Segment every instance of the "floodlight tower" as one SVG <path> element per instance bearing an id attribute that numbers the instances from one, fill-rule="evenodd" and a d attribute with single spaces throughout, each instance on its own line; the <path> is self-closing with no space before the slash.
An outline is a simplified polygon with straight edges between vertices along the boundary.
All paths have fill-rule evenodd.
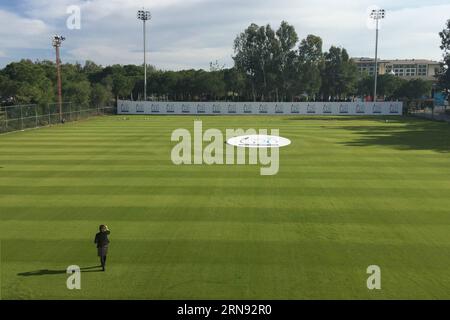
<path id="1" fill-rule="evenodd" d="M 65 39 L 65 37 L 56 35 L 53 37 L 52 44 L 54 48 L 55 46 L 56 54 L 56 58 L 57 78 L 58 94 L 59 114 L 59 121 L 61 122 L 63 121 L 62 112 L 62 86 L 61 82 L 60 57 L 60 48 L 62 43 Z"/>
<path id="2" fill-rule="evenodd" d="M 137 14 L 138 19 L 143 21 L 143 35 L 144 55 L 144 101 L 148 100 L 147 99 L 147 75 L 146 54 L 146 21 L 150 20 L 151 19 L 151 15 L 150 11 L 145 11 L 143 7 L 143 10 L 139 10 Z"/>
<path id="3" fill-rule="evenodd" d="M 375 66 L 374 87 L 374 94 L 373 98 L 374 102 L 376 101 L 377 93 L 377 87 L 378 67 L 378 44 L 379 24 L 379 20 L 384 19 L 385 17 L 385 10 L 383 9 L 375 9 L 371 11 L 370 17 L 376 21 L 376 33 L 375 54 Z"/>

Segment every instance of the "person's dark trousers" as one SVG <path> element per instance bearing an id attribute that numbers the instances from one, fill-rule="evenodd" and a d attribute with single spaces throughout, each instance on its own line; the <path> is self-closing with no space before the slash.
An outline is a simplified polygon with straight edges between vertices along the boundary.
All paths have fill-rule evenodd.
<path id="1" fill-rule="evenodd" d="M 105 256 L 103 256 L 100 258 L 102 269 L 105 270 L 106 262 L 107 257 Z"/>

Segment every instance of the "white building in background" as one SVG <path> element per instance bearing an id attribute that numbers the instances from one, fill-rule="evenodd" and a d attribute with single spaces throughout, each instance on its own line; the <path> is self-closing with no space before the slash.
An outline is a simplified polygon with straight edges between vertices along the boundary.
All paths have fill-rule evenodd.
<path id="1" fill-rule="evenodd" d="M 378 73 L 381 75 L 390 73 L 407 80 L 418 79 L 437 81 L 435 75 L 440 71 L 440 63 L 436 61 L 421 59 L 408 59 L 402 60 L 396 59 L 394 60 L 378 60 Z M 356 64 L 360 72 L 373 76 L 375 72 L 375 60 L 371 58 L 351 58 Z"/>

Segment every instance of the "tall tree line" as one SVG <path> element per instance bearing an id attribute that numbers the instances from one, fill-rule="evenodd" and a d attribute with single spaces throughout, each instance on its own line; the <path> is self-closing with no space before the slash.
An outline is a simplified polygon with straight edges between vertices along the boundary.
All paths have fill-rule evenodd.
<path id="1" fill-rule="evenodd" d="M 270 25 L 260 26 L 252 24 L 235 38 L 234 45 L 234 67 L 225 68 L 216 63 L 210 63 L 210 70 L 197 70 L 165 71 L 149 66 L 147 84 L 148 97 L 155 100 L 186 101 L 314 101 L 318 100 L 325 101 L 343 100 L 372 95 L 373 77 L 360 74 L 345 48 L 333 46 L 324 52 L 322 39 L 316 35 L 310 35 L 300 40 L 294 27 L 283 21 L 276 31 Z M 62 64 L 62 85 L 64 101 L 70 101 L 83 106 L 102 106 L 113 103 L 116 98 L 138 100 L 142 98 L 144 69 L 142 65 L 115 65 L 103 67 L 87 60 L 84 65 L 78 64 Z M 56 101 L 56 65 L 50 61 L 38 61 L 23 60 L 9 64 L 0 71 L 0 104 L 50 103 Z M 379 94 L 388 99 L 418 98 L 431 92 L 431 82 L 416 80 L 407 81 L 391 75 L 380 75 L 379 80 Z M 442 41 L 442 48 L 445 52 L 443 70 L 440 77 L 441 88 L 449 90 L 450 36 L 450 20 L 441 35 Z"/>
<path id="2" fill-rule="evenodd" d="M 351 94 L 351 90 L 355 85 L 358 73 L 356 67 L 349 57 L 346 50 L 332 46 L 329 51 L 324 53 L 322 47 L 322 39 L 314 35 L 309 35 L 299 43 L 299 39 L 294 27 L 283 21 L 277 31 L 273 30 L 270 25 L 260 26 L 253 24 L 237 37 L 234 45 L 235 55 L 234 60 L 236 69 L 244 74 L 250 89 L 252 100 L 287 101 L 293 101 L 297 99 L 339 99 Z"/>

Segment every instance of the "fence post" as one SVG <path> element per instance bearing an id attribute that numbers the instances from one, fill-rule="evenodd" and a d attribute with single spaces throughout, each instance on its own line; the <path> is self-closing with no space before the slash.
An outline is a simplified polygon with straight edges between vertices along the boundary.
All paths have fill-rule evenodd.
<path id="1" fill-rule="evenodd" d="M 23 107 L 24 106 L 20 105 L 21 122 L 21 130 L 25 129 L 23 127 Z"/>
<path id="2" fill-rule="evenodd" d="M 47 103 L 48 113 L 48 124 L 50 127 L 51 123 L 50 108 L 50 104 L 48 103 Z"/>
<path id="3" fill-rule="evenodd" d="M 38 118 L 37 109 L 37 105 L 35 105 L 35 125 L 36 123 L 35 127 L 38 127 Z"/>
<path id="4" fill-rule="evenodd" d="M 8 116 L 7 112 L 8 108 L 6 105 L 5 110 L 5 121 L 6 131 L 8 128 Z"/>

